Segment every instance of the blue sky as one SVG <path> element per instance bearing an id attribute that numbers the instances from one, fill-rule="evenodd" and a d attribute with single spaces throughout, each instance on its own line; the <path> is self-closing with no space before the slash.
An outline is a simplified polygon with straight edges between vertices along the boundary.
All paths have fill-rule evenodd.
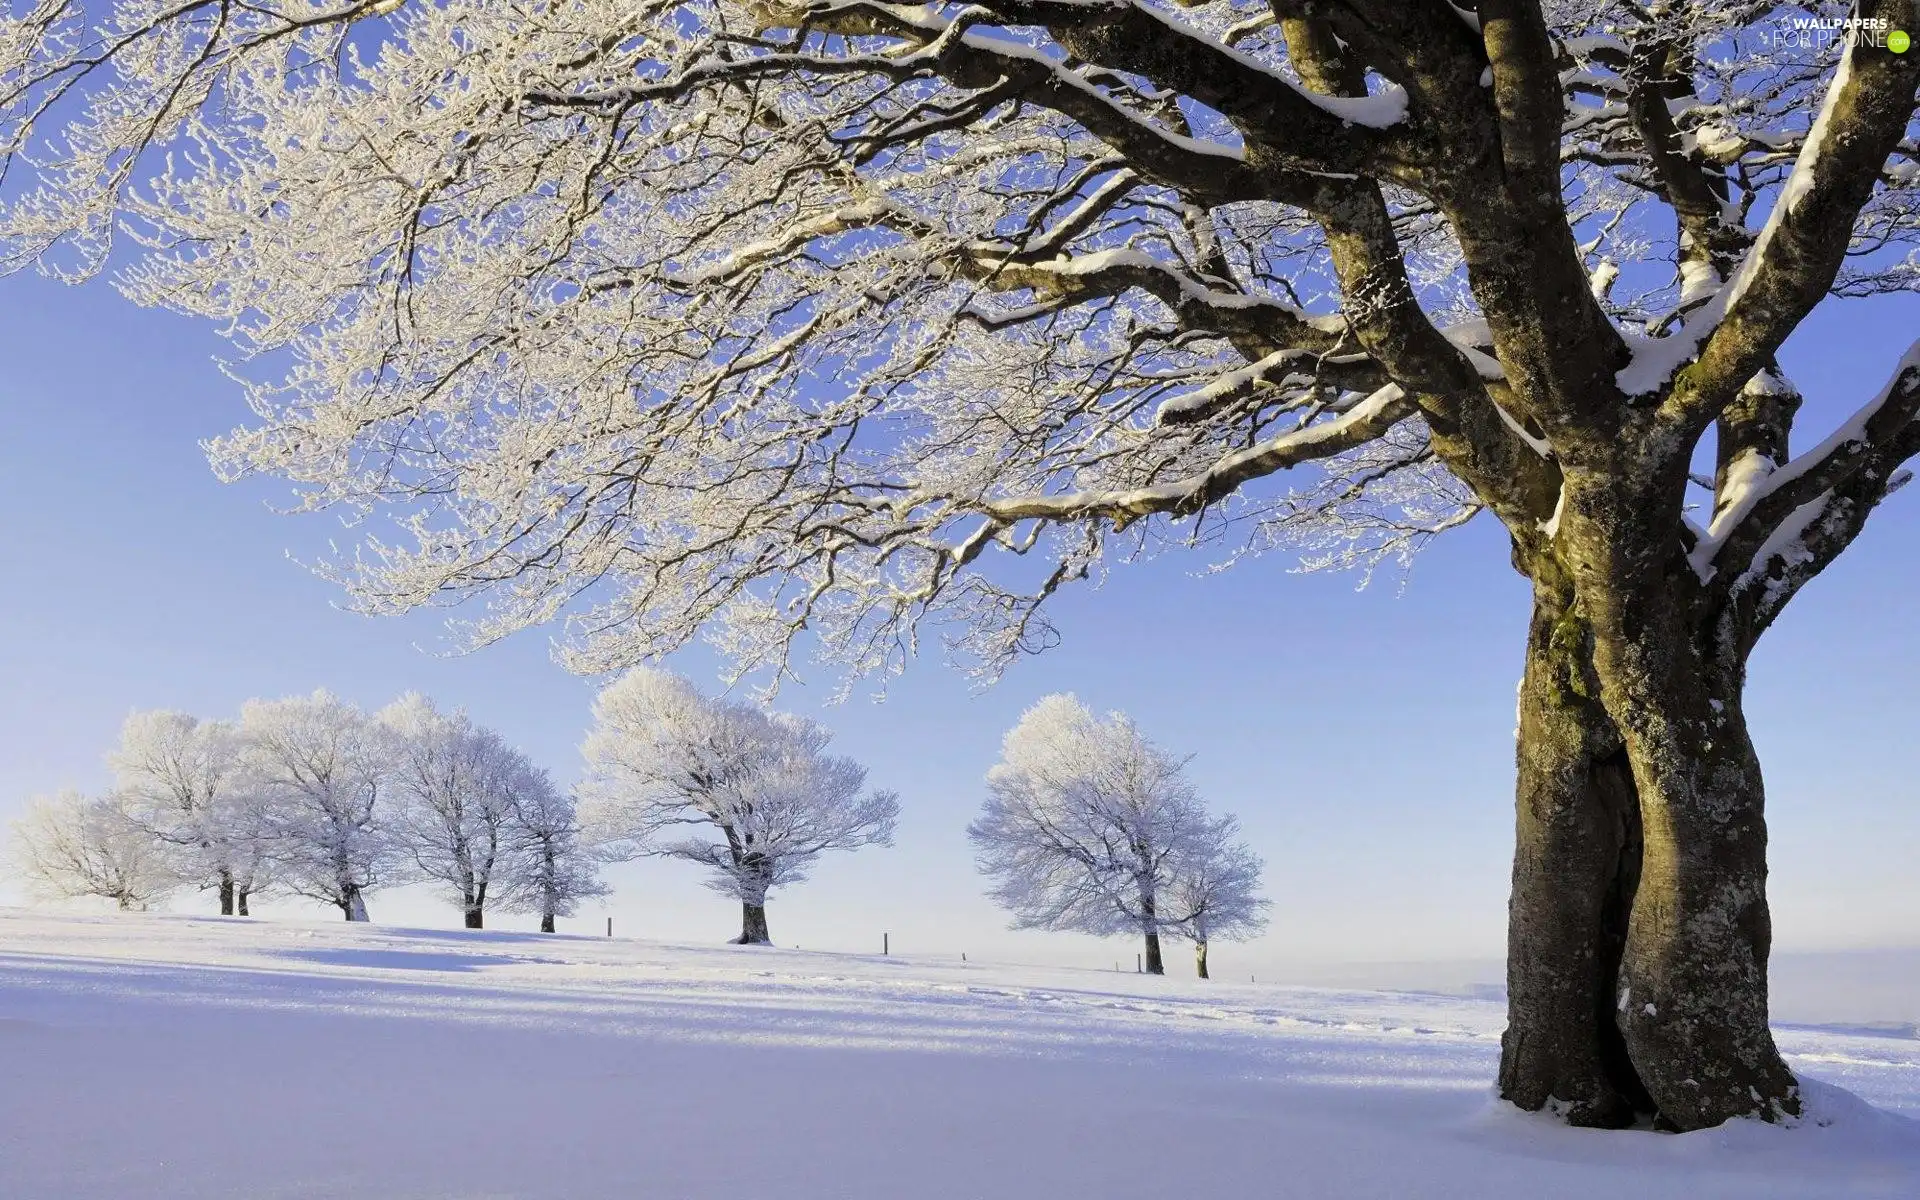
<path id="1" fill-rule="evenodd" d="M 1512 723 L 1527 600 L 1496 525 L 1483 518 L 1428 551 L 1408 582 L 1294 575 L 1277 555 L 1207 578 L 1180 555 L 1116 570 L 1104 588 L 1069 593 L 1054 614 L 1065 643 L 982 693 L 938 661 L 922 660 L 891 686 L 886 701 L 822 705 L 829 681 L 784 692 L 781 705 L 821 717 L 904 803 L 898 846 L 827 861 L 816 880 L 774 895 L 775 940 L 814 949 L 867 949 L 887 929 L 897 949 L 1098 965 L 1132 959 L 1132 944 L 1008 931 L 982 895 L 963 834 L 1003 731 L 1040 694 L 1073 689 L 1096 708 L 1124 708 L 1164 745 L 1194 754 L 1193 776 L 1215 806 L 1238 813 L 1266 864 L 1274 927 L 1258 944 L 1215 950 L 1216 970 L 1290 970 L 1303 964 L 1496 957 L 1502 946 L 1511 836 Z M 130 708 L 164 706 L 231 716 L 245 698 L 329 688 L 371 707 L 413 687 L 468 709 L 571 782 L 592 688 L 550 662 L 545 634 L 526 635 L 467 657 L 446 657 L 436 614 L 381 621 L 341 612 L 331 589 L 287 557 L 315 557 L 340 530 L 330 518 L 274 515 L 270 484 L 219 485 L 196 444 L 246 419 L 239 393 L 212 363 L 219 344 L 206 327 L 132 307 L 104 286 L 74 289 L 31 277 L 0 281 L 0 517 L 5 523 L 0 594 L 0 821 L 39 791 L 107 784 L 101 757 Z M 1749 710 L 1769 781 L 1775 926 L 1783 950 L 1920 945 L 1920 806 L 1913 678 L 1920 647 L 1911 598 L 1920 587 L 1920 486 L 1890 500 L 1859 545 L 1802 595 L 1764 642 L 1754 661 Z M 1790 345 L 1785 365 L 1810 397 L 1799 445 L 1875 390 L 1920 327 L 1920 299 L 1904 297 L 1824 308 Z M 618 933 L 715 942 L 737 931 L 737 912 L 682 866 L 649 861 L 616 870 L 617 894 L 572 925 L 582 933 L 612 915 Z M 456 912 L 424 895 L 375 895 L 375 920 L 452 926 Z M 715 663 L 698 650 L 672 664 L 711 687 Z M 208 897 L 184 896 L 175 908 L 204 911 Z"/>

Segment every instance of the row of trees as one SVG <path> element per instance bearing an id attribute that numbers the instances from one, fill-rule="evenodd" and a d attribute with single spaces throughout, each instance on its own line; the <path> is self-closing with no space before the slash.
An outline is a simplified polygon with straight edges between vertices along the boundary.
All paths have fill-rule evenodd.
<path id="1" fill-rule="evenodd" d="M 366 894 L 381 886 L 428 881 L 461 908 L 468 928 L 482 928 L 487 909 L 537 912 L 547 932 L 583 898 L 605 892 L 579 834 L 572 800 L 520 752 L 458 710 L 445 712 L 421 694 L 407 694 L 374 715 L 322 690 L 309 696 L 247 702 L 237 721 L 207 720 L 167 709 L 129 715 L 108 758 L 116 786 L 100 797 L 69 791 L 35 801 L 15 829 L 14 854 L 30 888 L 51 896 L 102 896 L 136 909 L 184 887 L 217 891 L 222 915 L 247 915 L 250 899 L 272 889 L 336 906 L 349 921 L 367 921 Z"/>
<path id="2" fill-rule="evenodd" d="M 595 877 L 596 862 L 663 856 L 707 867 L 710 886 L 741 904 L 741 944 L 769 944 L 769 891 L 804 879 L 826 853 L 891 844 L 900 807 L 895 793 L 867 789 L 864 766 L 827 752 L 833 735 L 818 723 L 746 702 L 706 696 L 680 675 L 641 667 L 600 692 L 583 750 L 587 770 L 575 801 L 495 733 L 414 693 L 371 715 L 328 693 L 246 704 L 237 723 L 163 710 L 133 713 L 109 757 L 117 786 L 100 797 L 69 791 L 36 802 L 16 826 L 15 851 L 28 882 L 51 896 L 102 896 L 132 910 L 185 887 L 217 891 L 223 915 L 247 915 L 249 899 L 272 887 L 336 906 L 349 921 L 367 921 L 366 894 L 382 885 L 430 881 L 479 929 L 489 908 L 540 912 L 543 931 L 605 888 Z M 1013 913 L 1015 927 L 1144 936 L 1146 970 L 1163 974 L 1162 935 L 1191 939 L 1203 979 L 1210 940 L 1249 936 L 1264 928 L 1267 902 L 1256 895 L 1262 863 L 1239 839 L 1236 819 L 1208 813 L 1178 759 L 1146 739 L 1124 715 L 1099 719 L 1070 694 L 1038 702 L 1007 736 L 983 812 L 968 830 L 995 900 Z"/>

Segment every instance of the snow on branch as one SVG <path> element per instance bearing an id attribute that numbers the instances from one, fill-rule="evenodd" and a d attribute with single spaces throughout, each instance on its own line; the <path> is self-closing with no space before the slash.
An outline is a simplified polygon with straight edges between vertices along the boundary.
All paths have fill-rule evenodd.
<path id="1" fill-rule="evenodd" d="M 1714 519 L 1691 553 L 1693 566 L 1704 581 L 1719 579 L 1724 587 L 1738 592 L 1763 576 L 1772 578 L 1773 597 L 1764 607 L 1769 614 L 1779 609 L 1802 579 L 1800 568 L 1823 564 L 1859 531 L 1868 511 L 1896 485 L 1895 472 L 1915 451 L 1916 414 L 1920 414 L 1920 341 L 1904 353 L 1885 387 L 1813 448 L 1771 471 L 1764 462 L 1730 474 Z"/>
<path id="2" fill-rule="evenodd" d="M 1753 19 L 1721 4 L 1604 17 L 1565 4 L 1492 72 L 1483 34 L 1445 9 L 1379 4 L 1296 20 L 1249 0 L 1184 8 L 1159 0 L 1018 0 L 972 6 L 575 1 L 531 11 L 457 0 L 400 5 L 30 7 L 0 38 L 0 150 L 16 170 L 0 218 L 13 264 L 98 263 L 116 229 L 133 235 L 118 283 L 135 300 L 200 316 L 228 331 L 253 418 L 208 447 L 220 475 L 287 480 L 300 510 L 334 510 L 358 522 L 353 544 L 321 569 L 369 613 L 478 600 L 457 632 L 470 645 L 563 619 L 570 666 L 618 672 L 704 637 L 777 681 L 808 650 L 852 674 L 895 669 L 927 639 L 988 674 L 1053 640 L 1042 608 L 1063 587 L 1138 554 L 1246 533 L 1243 549 L 1286 545 L 1314 564 L 1379 562 L 1491 508 L 1526 550 L 1551 526 L 1562 461 L 1640 419 L 1618 392 L 1667 388 L 1717 336 L 1716 316 L 1770 294 L 1759 254 L 1748 277 L 1661 241 L 1676 200 L 1646 140 L 1722 185 L 1728 229 L 1804 149 L 1768 246 L 1839 235 L 1852 133 L 1892 120 L 1875 101 L 1908 66 L 1860 59 L 1829 90 L 1832 114 L 1800 141 L 1800 111 L 1831 68 L 1807 56 L 1745 67 L 1695 52 Z M 1642 330 L 1649 344 L 1623 377 L 1613 326 Z M 1672 94 L 1650 126 L 1628 109 L 1650 86 Z M 1663 45 L 1667 66 L 1640 77 L 1632 61 Z M 1566 211 L 1515 197 L 1556 194 L 1565 173 Z M 1889 151 L 1867 173 L 1899 190 Z"/>
<path id="3" fill-rule="evenodd" d="M 992 501 L 983 506 L 990 515 L 1007 520 L 1034 518 L 1071 519 L 1100 516 L 1122 526 L 1142 517 L 1157 514 L 1189 514 L 1228 495 L 1247 480 L 1311 460 L 1328 457 L 1370 441 L 1415 413 L 1398 384 L 1387 384 L 1334 418 L 1283 433 L 1224 457 L 1196 475 L 1150 487 L 1104 492 L 1073 492 Z"/>
<path id="4" fill-rule="evenodd" d="M 1850 245 L 1854 219 L 1871 198 L 1884 166 L 1906 132 L 1913 113 L 1920 63 L 1860 40 L 1850 39 L 1789 177 L 1777 193 L 1767 223 L 1722 288 L 1686 317 L 1679 332 L 1643 345 L 1618 381 L 1629 396 L 1654 391 L 1672 377 L 1675 384 L 1660 406 L 1663 417 L 1680 431 L 1702 429 L 1773 355 L 1789 333 L 1833 285 Z"/>

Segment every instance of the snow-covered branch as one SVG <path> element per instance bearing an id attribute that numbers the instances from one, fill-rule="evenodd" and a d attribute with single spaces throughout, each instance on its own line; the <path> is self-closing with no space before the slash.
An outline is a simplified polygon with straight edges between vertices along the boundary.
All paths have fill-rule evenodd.
<path id="1" fill-rule="evenodd" d="M 1774 469 L 1762 459 L 1729 479 L 1712 524 L 1693 550 L 1693 564 L 1703 578 L 1716 582 L 1732 602 L 1749 605 L 1741 632 L 1749 641 L 1766 628 L 1798 590 L 1856 538 L 1874 507 L 1907 480 L 1901 465 L 1920 452 L 1920 342 L 1915 342 L 1902 357 L 1885 387 L 1816 446 Z"/>

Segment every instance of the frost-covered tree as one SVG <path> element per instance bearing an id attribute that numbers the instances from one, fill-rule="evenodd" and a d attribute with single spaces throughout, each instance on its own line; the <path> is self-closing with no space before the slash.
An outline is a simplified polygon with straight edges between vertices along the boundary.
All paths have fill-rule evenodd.
<path id="1" fill-rule="evenodd" d="M 360 709 L 321 689 L 308 696 L 248 701 L 241 711 L 240 728 L 246 740 L 251 788 L 257 789 L 277 880 L 291 893 L 338 907 L 347 921 L 367 921 L 366 893 L 403 872 L 404 852 L 387 824 L 396 748 L 394 734 Z"/>
<path id="2" fill-rule="evenodd" d="M 598 862 L 583 843 L 574 798 L 554 786 L 546 771 L 534 769 L 519 780 L 511 795 L 513 822 L 510 835 L 517 841 L 518 885 L 507 893 L 500 906 L 508 910 L 538 913 L 541 932 L 555 933 L 556 918 L 573 915 L 582 900 L 607 894 L 610 889 L 597 877 Z"/>
<path id="3" fill-rule="evenodd" d="M 421 877 L 440 887 L 462 910 L 465 928 L 482 929 L 487 901 L 525 882 L 530 865 L 519 860 L 521 844 L 513 833 L 515 795 L 533 773 L 531 764 L 494 732 L 477 726 L 464 711 L 442 712 L 426 696 L 411 692 L 378 713 L 378 720 L 393 735 L 389 810 L 384 820 Z"/>
<path id="4" fill-rule="evenodd" d="M 1235 940 L 1255 936 L 1265 929 L 1270 902 L 1259 895 L 1263 862 L 1240 838 L 1238 820 L 1230 815 L 1210 820 L 1189 840 L 1174 862 L 1171 881 L 1165 892 L 1164 908 L 1172 928 L 1194 943 L 1197 975 L 1209 979 L 1208 952 L 1211 940 Z"/>
<path id="5" fill-rule="evenodd" d="M 866 769 L 849 758 L 828 755 L 831 733 L 814 722 L 747 703 L 704 696 L 685 678 L 662 670 L 637 667 L 603 690 L 595 700 L 592 727 L 582 747 L 587 769 L 582 789 L 585 824 L 611 856 L 659 855 L 701 864 L 712 871 L 709 887 L 738 899 L 742 908 L 741 944 L 769 944 L 766 903 L 770 888 L 801 881 L 825 852 L 891 844 L 899 807 L 892 792 L 865 790 Z"/>
<path id="6" fill-rule="evenodd" d="M 184 884 L 216 890 L 221 915 L 233 915 L 240 886 L 249 883 L 257 853 L 249 811 L 252 799 L 245 786 L 243 738 L 230 722 L 204 720 L 173 710 L 150 710 L 131 713 L 122 726 L 117 745 L 108 758 L 133 819 L 165 848 L 166 856 Z"/>
<path id="7" fill-rule="evenodd" d="M 136 818 L 133 802 L 117 793 L 91 798 L 70 789 L 52 796 L 33 799 L 24 815 L 12 822 L 11 859 L 30 892 L 49 899 L 99 897 L 113 900 L 121 911 L 145 910 L 180 886 L 180 878 L 169 861 L 166 849 Z"/>
<path id="8" fill-rule="evenodd" d="M 223 825 L 228 837 L 227 847 L 234 884 L 235 916 L 250 916 L 250 899 L 272 892 L 276 883 L 274 831 L 266 808 L 264 790 L 253 786 L 253 775 L 245 774 L 243 786 L 230 794 Z"/>
<path id="9" fill-rule="evenodd" d="M 1741 0 L 1005 0 L 909 7 L 876 0 L 436 1 L 23 0 L 0 28 L 0 154 L 13 162 L 0 227 L 11 260 L 85 274 L 129 228 L 128 293 L 222 323 L 249 357 L 255 422 L 213 446 L 219 472 L 291 479 L 308 505 L 391 517 L 333 569 L 362 609 L 387 613 L 482 594 L 481 642 L 573 609 L 572 663 L 591 672 L 625 668 L 711 631 L 744 667 L 780 666 L 804 630 L 853 670 L 892 668 L 930 631 L 988 670 L 1053 641 L 1045 603 L 1064 585 L 1153 547 L 1294 548 L 1316 562 L 1369 564 L 1486 512 L 1503 526 L 1535 603 L 1525 653 L 1502 1094 L 1580 1124 L 1624 1125 L 1651 1111 L 1679 1129 L 1797 1110 L 1796 1086 L 1767 1029 L 1764 784 L 1741 708 L 1747 659 L 1760 635 L 1859 534 L 1920 447 L 1920 353 L 1888 354 L 1889 381 L 1835 426 L 1807 430 L 1777 352 L 1816 304 L 1920 283 L 1913 118 L 1920 54 L 1890 52 L 1886 32 L 1920 28 L 1916 0 L 1778 6 Z M 1793 28 L 1809 14 L 1863 21 L 1844 34 Z"/>
<path id="10" fill-rule="evenodd" d="M 1031 706 L 1004 739 L 1001 758 L 987 774 L 988 796 L 980 815 L 968 828 L 978 867 L 992 882 L 991 896 L 1014 915 L 1013 928 L 1073 931 L 1102 936 L 1123 933 L 1143 938 L 1145 970 L 1164 975 L 1161 935 L 1180 926 L 1169 893 L 1183 859 L 1204 857 L 1212 824 L 1184 771 L 1185 762 L 1151 742 L 1121 713 L 1099 719 L 1071 694 L 1054 694 Z"/>

